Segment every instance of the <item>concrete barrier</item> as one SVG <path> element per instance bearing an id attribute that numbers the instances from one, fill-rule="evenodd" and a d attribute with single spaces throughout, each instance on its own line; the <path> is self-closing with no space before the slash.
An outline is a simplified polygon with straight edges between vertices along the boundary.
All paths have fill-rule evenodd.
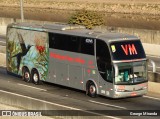
<path id="1" fill-rule="evenodd" d="M 153 82 L 149 82 L 148 85 L 148 91 L 151 92 L 155 93 L 160 94 L 160 83 Z"/>
<path id="2" fill-rule="evenodd" d="M 7 25 L 3 25 L 3 27 L 1 24 L 0 29 L 0 33 L 1 35 L 5 35 L 6 33 Z"/>
<path id="3" fill-rule="evenodd" d="M 0 46 L 0 53 L 6 53 L 6 46 Z"/>
<path id="4" fill-rule="evenodd" d="M 149 55 L 159 56 L 160 58 L 160 45 L 152 44 L 146 43 L 142 43 L 146 54 Z"/>
<path id="5" fill-rule="evenodd" d="M 0 53 L 0 66 L 5 67 L 6 67 L 6 54 L 2 53 Z"/>
<path id="6" fill-rule="evenodd" d="M 160 74 L 158 73 L 156 73 L 148 72 L 148 80 L 152 82 L 155 82 L 160 83 Z"/>

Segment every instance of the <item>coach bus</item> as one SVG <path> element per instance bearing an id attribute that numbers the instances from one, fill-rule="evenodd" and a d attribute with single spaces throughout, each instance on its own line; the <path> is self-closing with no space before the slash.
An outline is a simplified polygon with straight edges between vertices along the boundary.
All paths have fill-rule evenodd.
<path id="1" fill-rule="evenodd" d="M 7 26 L 7 47 L 6 45 L 7 70 L 8 73 L 17 75 L 22 77 L 23 80 L 27 82 L 33 82 L 34 84 L 38 84 L 43 81 L 65 86 L 85 91 L 88 95 L 92 97 L 96 97 L 96 95 L 101 95 L 113 98 L 118 98 L 136 96 L 143 95 L 147 93 L 147 81 L 148 83 L 147 74 L 147 60 L 141 41 L 136 36 L 112 32 L 104 32 L 92 30 L 89 30 L 82 26 L 77 25 L 61 24 L 58 23 L 50 24 L 22 23 L 14 23 Z"/>

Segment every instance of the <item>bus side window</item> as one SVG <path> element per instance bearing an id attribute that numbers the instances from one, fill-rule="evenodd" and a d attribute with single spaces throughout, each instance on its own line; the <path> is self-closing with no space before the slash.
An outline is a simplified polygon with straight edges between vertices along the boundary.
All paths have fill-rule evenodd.
<path id="1" fill-rule="evenodd" d="M 106 80 L 110 82 L 114 82 L 113 81 L 112 79 L 113 79 L 112 75 L 113 77 L 112 72 L 112 68 L 108 68 L 106 71 Z"/>
<path id="2" fill-rule="evenodd" d="M 54 48 L 55 44 L 55 39 L 54 34 L 50 33 L 49 34 L 49 48 Z"/>
<path id="3" fill-rule="evenodd" d="M 94 39 L 86 38 L 80 38 L 81 40 L 81 53 L 90 55 L 94 55 Z"/>
<path id="4" fill-rule="evenodd" d="M 76 52 L 81 52 L 79 51 L 80 49 L 79 50 L 80 45 L 80 41 L 77 37 L 73 36 L 72 37 L 71 35 L 70 40 L 67 41 L 68 45 L 68 47 L 67 51 Z"/>
<path id="5" fill-rule="evenodd" d="M 104 80 L 111 82 L 112 82 L 112 72 L 111 59 L 109 49 L 107 45 L 104 41 L 98 40 L 96 40 L 96 52 L 97 66 L 100 73 L 100 74 Z"/>
<path id="6" fill-rule="evenodd" d="M 74 52 L 80 52 L 80 38 L 79 40 L 76 36 L 72 36 L 60 34 L 56 34 L 50 33 L 49 36 L 49 47 L 52 48 L 62 50 Z"/>
<path id="7" fill-rule="evenodd" d="M 98 40 L 96 42 L 96 58 L 98 62 L 99 60 L 100 64 L 101 64 L 109 66 L 111 65 L 111 59 L 109 49 L 107 45 L 104 41 Z"/>
<path id="8" fill-rule="evenodd" d="M 70 36 L 61 34 L 51 34 L 50 32 L 49 39 L 49 47 L 52 48 L 58 49 L 61 50 L 67 50 L 69 46 L 68 45 L 68 40 L 70 40 Z"/>

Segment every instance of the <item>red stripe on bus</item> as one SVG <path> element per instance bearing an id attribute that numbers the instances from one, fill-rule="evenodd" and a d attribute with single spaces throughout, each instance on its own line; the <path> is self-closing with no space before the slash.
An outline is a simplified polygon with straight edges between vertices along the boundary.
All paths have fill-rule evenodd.
<path id="1" fill-rule="evenodd" d="M 75 58 L 68 56 L 62 55 L 55 53 L 51 52 L 50 55 L 51 58 L 60 59 L 58 60 L 63 60 L 71 62 L 77 62 L 75 63 L 85 64 L 85 60 L 81 58 L 77 57 Z"/>

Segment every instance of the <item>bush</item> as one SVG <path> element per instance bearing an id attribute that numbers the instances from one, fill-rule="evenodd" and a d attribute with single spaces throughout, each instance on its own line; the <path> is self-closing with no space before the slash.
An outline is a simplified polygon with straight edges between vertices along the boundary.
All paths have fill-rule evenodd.
<path id="1" fill-rule="evenodd" d="M 91 29 L 95 26 L 105 25 L 104 24 L 104 19 L 102 15 L 103 14 L 101 14 L 97 12 L 92 11 L 88 11 L 83 9 L 84 10 L 81 10 L 72 15 L 70 19 L 69 20 L 69 24 L 75 24 L 82 25 L 89 29 Z"/>

